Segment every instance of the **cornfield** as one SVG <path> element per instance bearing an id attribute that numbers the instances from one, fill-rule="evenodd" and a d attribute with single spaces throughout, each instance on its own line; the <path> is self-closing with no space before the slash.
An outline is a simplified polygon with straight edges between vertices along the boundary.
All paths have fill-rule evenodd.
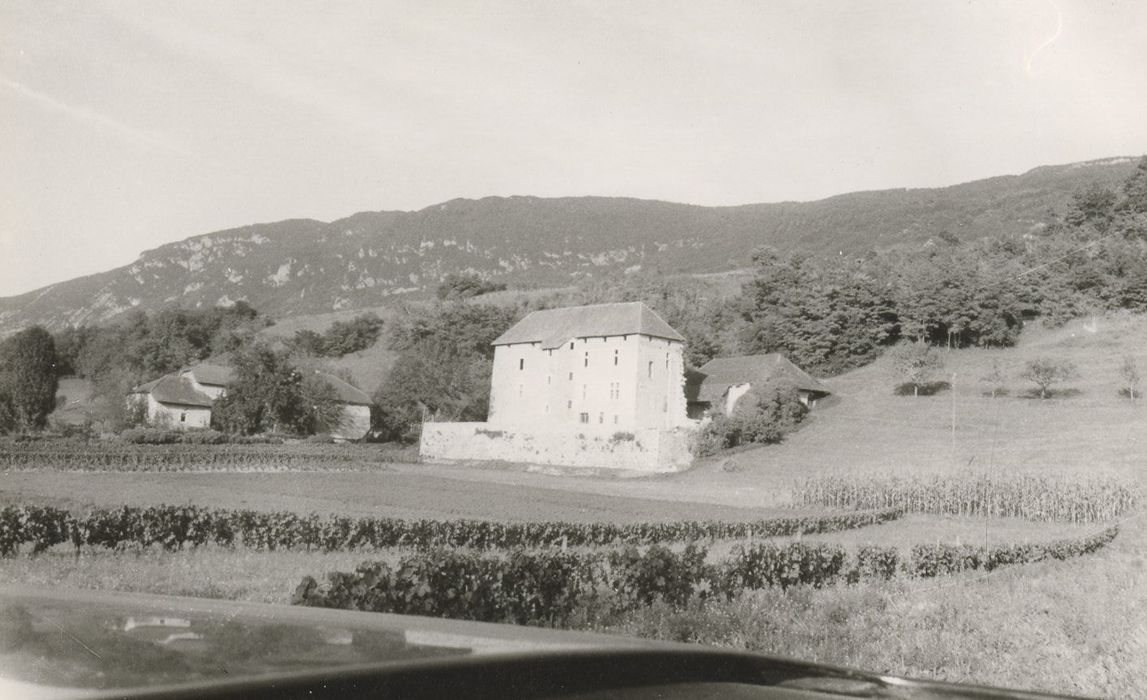
<path id="1" fill-rule="evenodd" d="M 821 476 L 798 482 L 793 489 L 793 501 L 799 504 L 868 509 L 897 508 L 912 512 L 951 515 L 999 517 L 1017 517 L 1038 521 L 1061 521 L 1075 523 L 1106 522 L 1131 511 L 1138 501 L 1138 489 L 1116 479 L 1099 477 L 1083 479 L 1070 479 L 1033 474 L 991 475 L 980 473 L 906 476 L 892 475 Z"/>

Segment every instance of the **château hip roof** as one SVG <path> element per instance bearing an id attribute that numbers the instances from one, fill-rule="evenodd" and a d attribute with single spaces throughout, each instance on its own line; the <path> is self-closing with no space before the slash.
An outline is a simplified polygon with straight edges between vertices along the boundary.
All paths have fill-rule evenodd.
<path id="1" fill-rule="evenodd" d="M 572 338 L 604 337 L 630 335 L 642 335 L 684 342 L 684 338 L 643 302 L 625 302 L 550 309 L 532 312 L 495 340 L 492 345 L 503 345 L 540 342 L 543 349 L 554 349 Z"/>

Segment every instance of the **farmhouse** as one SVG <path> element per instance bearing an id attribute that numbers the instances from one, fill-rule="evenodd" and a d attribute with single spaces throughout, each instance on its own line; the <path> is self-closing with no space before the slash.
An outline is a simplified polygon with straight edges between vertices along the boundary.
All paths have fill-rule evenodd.
<path id="1" fill-rule="evenodd" d="M 336 399 L 343 405 L 343 409 L 339 424 L 330 431 L 330 436 L 338 442 L 362 439 L 371 428 L 371 399 L 366 393 L 338 377 L 328 373 L 315 371 L 334 391 Z"/>
<path id="2" fill-rule="evenodd" d="M 228 367 L 202 363 L 159 378 L 136 387 L 128 396 L 128 400 L 146 404 L 145 418 L 148 424 L 176 429 L 209 428 L 211 421 L 211 409 L 214 401 L 226 395 L 227 387 L 234 381 L 234 370 Z M 329 433 L 336 441 L 359 440 L 370 430 L 370 398 L 362 391 L 337 376 L 316 370 L 315 373 L 333 389 L 336 400 L 343 405 L 340 423 Z"/>
<path id="3" fill-rule="evenodd" d="M 206 393 L 195 388 L 192 379 L 179 373 L 165 375 L 157 379 L 135 387 L 128 396 L 129 403 L 142 405 L 146 422 L 151 425 L 176 429 L 209 428 L 211 418 L 211 409 L 214 399 Z"/>
<path id="4" fill-rule="evenodd" d="M 687 416 L 684 389 L 683 337 L 641 302 L 560 308 L 533 312 L 496 339 L 488 422 L 482 423 L 424 423 L 420 454 L 428 460 L 488 459 L 571 466 L 632 468 L 661 472 L 688 465 L 688 437 L 694 425 Z"/>
<path id="5" fill-rule="evenodd" d="M 779 353 L 713 359 L 698 370 L 690 373 L 686 386 L 689 417 L 701 418 L 705 413 L 732 414 L 739 400 L 755 386 L 759 387 L 767 383 L 787 383 L 796 388 L 802 403 L 811 408 L 822 398 L 831 394 L 829 388 L 823 383 L 809 375 Z"/>

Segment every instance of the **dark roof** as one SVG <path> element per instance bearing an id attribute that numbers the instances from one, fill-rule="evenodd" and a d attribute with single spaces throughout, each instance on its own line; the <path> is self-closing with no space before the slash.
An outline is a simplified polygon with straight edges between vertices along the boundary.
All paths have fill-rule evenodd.
<path id="1" fill-rule="evenodd" d="M 181 373 L 190 373 L 198 383 L 202 385 L 217 386 L 228 386 L 234 379 L 235 372 L 233 368 L 205 363 L 201 363 L 182 371 Z"/>
<path id="2" fill-rule="evenodd" d="M 779 353 L 713 359 L 699 369 L 700 376 L 686 376 L 686 396 L 689 401 L 717 402 L 730 387 L 742 384 L 760 384 L 770 380 L 783 379 L 793 384 L 797 389 L 822 394 L 830 394 L 831 390 L 823 383 L 809 375 Z"/>
<path id="3" fill-rule="evenodd" d="M 316 370 L 316 374 L 330 385 L 334 390 L 339 401 L 346 404 L 361 405 L 365 405 L 369 406 L 372 403 L 370 397 L 366 393 L 342 379 L 332 374 Z"/>
<path id="4" fill-rule="evenodd" d="M 202 407 L 211 407 L 214 399 L 195 389 L 188 378 L 173 374 L 169 374 L 135 388 L 132 393 L 150 394 L 158 403 Z"/>
<path id="5" fill-rule="evenodd" d="M 629 302 L 558 308 L 532 312 L 495 340 L 492 345 L 541 342 L 543 349 L 552 349 L 573 338 L 602 337 L 625 335 L 644 335 L 683 342 L 684 338 L 642 302 Z"/>

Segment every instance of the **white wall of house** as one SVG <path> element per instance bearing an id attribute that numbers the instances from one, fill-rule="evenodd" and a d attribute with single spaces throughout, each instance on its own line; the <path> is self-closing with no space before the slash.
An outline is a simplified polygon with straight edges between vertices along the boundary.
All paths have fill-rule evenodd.
<path id="1" fill-rule="evenodd" d="M 731 416 L 738 400 L 746 394 L 751 388 L 750 382 L 729 387 L 726 393 L 726 399 L 725 414 Z"/>
<path id="2" fill-rule="evenodd" d="M 335 440 L 358 440 L 364 437 L 371 427 L 369 406 L 346 404 L 344 408 L 339 424 L 330 434 Z"/>
<path id="3" fill-rule="evenodd" d="M 681 342 L 633 334 L 625 336 L 574 338 L 553 349 L 543 349 L 540 342 L 496 346 L 495 351 L 488 423 L 497 426 L 600 426 L 620 430 L 687 425 L 684 389 L 684 363 Z"/>

